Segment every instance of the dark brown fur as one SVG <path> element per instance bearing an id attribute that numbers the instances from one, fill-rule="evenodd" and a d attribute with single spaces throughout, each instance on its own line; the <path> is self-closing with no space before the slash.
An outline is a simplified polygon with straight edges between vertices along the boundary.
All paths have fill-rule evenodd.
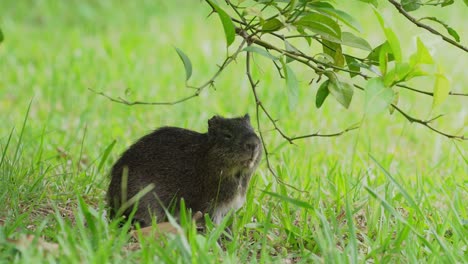
<path id="1" fill-rule="evenodd" d="M 169 209 L 171 205 L 179 205 L 180 198 L 184 198 L 187 208 L 191 208 L 193 212 L 198 211 L 212 215 L 223 205 L 230 206 L 230 202 L 238 196 L 245 199 L 245 193 L 252 174 L 258 165 L 261 158 L 261 143 L 251 126 L 249 116 L 244 117 L 228 119 L 216 116 L 208 121 L 208 132 L 203 134 L 189 130 L 173 127 L 163 127 L 143 137 L 122 154 L 120 158 L 114 165 L 111 172 L 111 180 L 108 192 L 108 202 L 111 210 L 110 216 L 114 218 L 122 205 L 148 185 L 154 185 L 153 189 L 139 200 L 137 210 L 134 218 L 144 226 L 151 225 L 151 216 L 156 216 L 159 223 L 165 219 L 164 207 Z M 127 217 L 132 210 L 132 205 L 120 212 Z M 128 168 L 127 182 L 122 182 L 122 177 Z"/>

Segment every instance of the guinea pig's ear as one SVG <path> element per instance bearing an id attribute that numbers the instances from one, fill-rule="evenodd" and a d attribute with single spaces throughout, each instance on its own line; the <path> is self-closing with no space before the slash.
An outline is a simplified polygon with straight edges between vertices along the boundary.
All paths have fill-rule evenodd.
<path id="1" fill-rule="evenodd" d="M 247 120 L 248 121 L 250 121 L 250 117 L 249 114 L 245 114 L 243 118 Z"/>
<path id="2" fill-rule="evenodd" d="M 216 126 L 216 125 L 221 118 L 218 116 L 216 115 L 214 116 L 210 119 L 208 121 L 208 127 L 210 128 L 214 126 Z"/>

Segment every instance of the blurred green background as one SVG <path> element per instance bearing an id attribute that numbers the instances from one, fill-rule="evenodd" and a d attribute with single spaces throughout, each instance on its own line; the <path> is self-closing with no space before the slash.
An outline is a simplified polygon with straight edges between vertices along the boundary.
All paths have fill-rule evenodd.
<path id="1" fill-rule="evenodd" d="M 16 184 L 4 185 L 2 200 L 8 209 L 0 214 L 1 218 L 18 217 L 26 203 L 28 208 L 39 207 L 47 201 L 65 201 L 77 194 L 86 195 L 91 203 L 102 204 L 107 182 L 107 172 L 120 153 L 138 138 L 160 126 L 167 125 L 184 127 L 203 132 L 207 127 L 207 119 L 216 114 L 226 116 L 255 115 L 255 104 L 245 74 L 245 63 L 242 56 L 224 71 L 215 82 L 216 89 L 206 89 L 198 98 L 173 106 L 130 106 L 114 103 L 88 89 L 131 100 L 152 101 L 171 101 L 192 94 L 193 90 L 185 87 L 184 67 L 174 49 L 176 45 L 192 59 L 194 71 L 190 84 L 198 85 L 211 78 L 226 55 L 225 39 L 221 24 L 216 14 L 207 18 L 211 8 L 202 1 L 109 1 L 0 0 L 0 26 L 6 38 L 0 48 L 0 147 L 4 150 L 13 128 L 11 146 L 17 146 L 29 103 L 31 107 L 19 149 L 19 158 L 14 168 L 3 168 L 3 173 L 19 180 Z M 255 57 L 255 76 L 260 79 L 259 93 L 262 101 L 287 134 L 293 136 L 317 132 L 326 133 L 336 132 L 362 121 L 360 129 L 335 138 L 310 138 L 289 146 L 273 129 L 272 125 L 262 115 L 261 120 L 266 143 L 272 154 L 271 159 L 281 178 L 291 184 L 310 191 L 321 190 L 313 195 L 298 195 L 312 201 L 339 200 L 341 183 L 348 180 L 361 190 L 361 198 L 366 196 L 363 185 L 380 186 L 388 182 L 376 169 L 369 157 L 370 153 L 409 190 L 417 189 L 426 193 L 429 202 L 441 203 L 439 217 L 452 213 L 443 204 L 455 197 L 467 198 L 468 152 L 467 143 L 451 141 L 419 125 L 408 123 L 401 115 L 384 113 L 370 119 L 364 118 L 363 95 L 357 91 L 348 111 L 330 97 L 321 109 L 315 108 L 315 94 L 319 84 L 308 82 L 314 77 L 310 71 L 295 67 L 300 84 L 299 104 L 290 111 L 286 98 L 286 85 L 266 59 Z M 467 55 L 428 33 L 407 22 L 388 4 L 382 3 L 379 9 L 400 38 L 403 55 L 407 58 L 414 52 L 416 35 L 422 39 L 451 81 L 453 91 L 468 93 Z M 401 90 L 399 106 L 414 116 L 423 119 L 445 113 L 434 125 L 444 131 L 455 134 L 467 134 L 468 108 L 465 97 L 451 97 L 440 107 L 431 110 L 431 97 Z M 385 39 L 371 7 L 357 1 L 338 1 L 337 6 L 355 16 L 363 26 L 362 35 L 375 47 Z M 466 8 L 460 0 L 445 9 L 427 8 L 412 13 L 415 17 L 436 15 L 455 28 L 462 37 L 462 43 L 467 43 Z M 267 184 L 275 191 L 278 186 L 262 161 L 252 191 L 255 198 Z M 409 84 L 421 90 L 432 91 L 434 79 L 422 78 Z M 95 169 L 107 147 L 114 141 L 118 141 L 101 171 Z M 16 148 L 10 147 L 6 156 L 12 159 Z M 468 218 L 465 210 L 459 217 Z M 439 189 L 442 185 L 447 195 Z"/>
<path id="2" fill-rule="evenodd" d="M 20 127 L 28 105 L 32 104 L 26 134 L 25 151 L 31 151 L 37 143 L 34 139 L 46 132 L 44 147 L 53 155 L 55 148 L 74 150 L 81 145 L 86 127 L 88 131 L 83 144 L 84 153 L 93 158 L 114 139 L 118 140 L 116 150 L 121 150 L 138 137 L 161 125 L 171 125 L 187 127 L 202 131 L 206 128 L 206 119 L 215 114 L 231 116 L 254 112 L 254 102 L 243 71 L 244 60 L 240 58 L 237 64 L 233 64 L 216 80 L 216 90 L 206 90 L 199 98 L 174 106 L 138 106 L 130 107 L 113 103 L 91 92 L 89 88 L 117 97 L 148 101 L 170 101 L 191 94 L 191 90 L 184 87 L 184 68 L 174 49 L 174 45 L 187 53 L 193 62 L 194 74 L 190 84 L 197 85 L 210 78 L 224 58 L 226 53 L 222 28 L 216 16 L 207 17 L 210 11 L 206 4 L 194 1 L 3 1 L 0 24 L 4 32 L 5 40 L 0 47 L 0 105 L 2 129 L 1 138 L 5 139 L 13 127 Z M 361 130 L 338 138 L 306 140 L 277 152 L 312 160 L 303 164 L 317 164 L 316 157 L 327 159 L 338 158 L 346 164 L 354 154 L 366 156 L 368 152 L 384 155 L 394 154 L 399 162 L 415 159 L 407 169 L 412 172 L 419 163 L 421 169 L 428 168 L 425 164 L 437 162 L 443 153 L 453 150 L 453 143 L 417 125 L 410 125 L 399 116 L 384 114 L 365 122 Z M 350 110 L 345 110 L 332 99 L 327 101 L 323 109 L 315 110 L 314 97 L 319 84 L 308 85 L 311 73 L 297 68 L 301 83 L 299 105 L 291 112 L 286 105 L 284 81 L 280 80 L 271 66 L 262 58 L 258 58 L 257 63 L 261 77 L 261 98 L 290 136 L 319 131 L 324 133 L 338 131 L 360 121 L 364 115 L 361 97 L 357 91 Z M 401 38 L 401 45 L 405 56 L 409 57 L 415 48 L 415 36 L 421 37 L 449 77 L 454 91 L 466 92 L 466 64 L 462 52 L 408 23 L 390 7 L 384 5 L 381 9 L 389 24 Z M 447 114 L 436 126 L 453 133 L 466 133 L 467 107 L 463 97 L 452 97 L 439 109 L 431 110 L 431 98 L 402 91 L 400 105 L 415 116 L 425 119 L 440 113 Z M 363 26 L 363 34 L 374 47 L 383 41 L 383 35 L 370 7 L 357 1 L 350 1 L 341 8 L 356 16 Z M 465 41 L 468 30 L 463 25 L 464 6 L 460 3 L 442 10 L 444 14 L 435 13 L 456 29 Z M 431 91 L 434 80 L 421 78 L 419 82 L 412 83 L 413 87 Z M 282 141 L 275 132 L 267 132 L 268 145 L 273 149 Z M 425 9 L 434 12 L 440 12 L 439 8 Z M 264 128 L 272 128 L 265 119 Z"/>

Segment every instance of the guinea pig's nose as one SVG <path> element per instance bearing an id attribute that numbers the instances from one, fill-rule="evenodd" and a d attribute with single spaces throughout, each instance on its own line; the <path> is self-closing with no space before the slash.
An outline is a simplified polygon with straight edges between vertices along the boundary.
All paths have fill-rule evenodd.
<path id="1" fill-rule="evenodd" d="M 252 136 L 248 138 L 247 139 L 244 143 L 244 148 L 247 150 L 251 151 L 255 151 L 259 146 L 259 139 L 258 141 L 257 137 Z"/>

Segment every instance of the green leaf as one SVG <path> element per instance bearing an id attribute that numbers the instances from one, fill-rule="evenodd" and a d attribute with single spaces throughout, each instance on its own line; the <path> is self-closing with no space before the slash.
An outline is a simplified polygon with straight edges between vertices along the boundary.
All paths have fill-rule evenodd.
<path id="1" fill-rule="evenodd" d="M 217 5 L 211 0 L 207 0 L 207 1 L 215 10 L 221 20 L 224 29 L 227 45 L 228 46 L 229 46 L 234 42 L 235 36 L 235 27 L 229 15 L 221 8 Z"/>
<path id="2" fill-rule="evenodd" d="M 398 82 L 406 81 L 407 80 L 406 78 L 410 72 L 411 72 L 412 68 L 408 63 L 396 63 L 394 69 L 397 83 Z"/>
<path id="3" fill-rule="evenodd" d="M 317 91 L 316 98 L 316 107 L 319 108 L 322 106 L 326 98 L 328 97 L 329 93 L 328 87 L 329 81 L 330 80 L 325 80 L 320 86 Z"/>
<path id="4" fill-rule="evenodd" d="M 0 28 L 0 43 L 3 42 L 4 38 L 4 36 L 2 31 Z"/>
<path id="5" fill-rule="evenodd" d="M 384 84 L 389 87 L 394 85 L 395 84 L 400 82 L 407 81 L 407 77 L 413 69 L 408 63 L 398 63 L 397 61 L 394 68 L 384 75 Z"/>
<path id="6" fill-rule="evenodd" d="M 323 1 L 319 1 L 315 2 L 315 0 L 301 0 L 301 2 L 307 2 L 307 6 L 310 7 L 315 10 L 315 9 L 324 8 L 328 8 L 332 9 L 335 7 L 331 4 L 326 2 L 324 2 L 328 0 Z M 287 3 L 288 0 L 286 0 Z M 331 0 L 333 1 L 335 0 Z"/>
<path id="7" fill-rule="evenodd" d="M 414 11 L 420 8 L 422 4 L 421 1 L 422 0 L 402 0 L 401 3 L 402 6 L 405 11 L 409 12 Z"/>
<path id="8" fill-rule="evenodd" d="M 255 46 L 248 46 L 243 49 L 243 51 L 256 53 L 272 60 L 278 60 L 279 58 L 274 56 L 267 51 L 266 49 Z"/>
<path id="9" fill-rule="evenodd" d="M 297 28 L 298 33 L 302 35 L 307 35 L 303 26 L 297 25 L 296 30 Z M 312 38 L 309 36 L 308 36 L 304 37 L 304 38 L 307 42 L 309 46 L 310 46 L 312 42 Z"/>
<path id="10" fill-rule="evenodd" d="M 296 199 L 290 197 L 267 191 L 264 190 L 263 192 L 271 196 L 279 199 L 283 201 L 294 205 L 303 208 L 313 210 L 315 209 L 312 205 L 306 202 Z"/>
<path id="11" fill-rule="evenodd" d="M 457 32 L 458 31 L 456 31 L 452 28 L 451 27 L 447 27 L 447 30 L 450 35 L 458 42 L 460 42 L 460 38 Z"/>
<path id="12" fill-rule="evenodd" d="M 434 74 L 431 74 L 424 70 L 421 66 L 421 64 L 418 64 L 414 66 L 413 67 L 408 75 L 407 74 L 406 80 L 409 80 L 416 77 L 427 76 L 431 75 L 432 76 Z"/>
<path id="13" fill-rule="evenodd" d="M 331 18 L 325 15 L 318 13 L 311 13 L 302 17 L 293 24 L 295 25 L 302 26 L 320 35 L 324 38 L 336 42 L 341 42 L 341 29 L 339 25 Z"/>
<path id="14" fill-rule="evenodd" d="M 468 6 L 468 0 L 464 0 L 465 5 Z"/>
<path id="15" fill-rule="evenodd" d="M 380 77 L 369 79 L 366 85 L 365 92 L 365 112 L 367 116 L 372 116 L 382 112 L 391 104 L 394 99 L 395 94 L 392 89 L 385 86 L 383 80 Z"/>
<path id="16" fill-rule="evenodd" d="M 441 7 L 443 7 L 451 5 L 454 3 L 454 0 L 445 0 L 441 3 Z"/>
<path id="17" fill-rule="evenodd" d="M 347 13 L 341 10 L 336 9 L 332 7 L 331 8 L 321 7 L 317 7 L 314 9 L 322 11 L 334 17 L 350 27 L 351 28 L 357 31 L 361 31 L 362 27 L 358 21 L 353 17 Z"/>
<path id="18" fill-rule="evenodd" d="M 355 35 L 349 32 L 342 32 L 342 44 L 348 46 L 353 47 L 364 50 L 368 51 L 372 51 L 372 47 L 370 45 L 366 40 Z"/>
<path id="19" fill-rule="evenodd" d="M 350 103 L 352 99 L 353 93 L 354 91 L 353 84 L 349 82 L 339 80 L 335 73 L 331 71 L 328 71 L 324 73 L 329 79 L 328 89 L 330 93 L 334 96 L 337 101 L 346 108 L 349 108 Z"/>
<path id="20" fill-rule="evenodd" d="M 398 105 L 399 99 L 399 91 L 397 90 L 398 91 L 394 91 L 394 98 L 391 104 L 396 105 L 394 106 Z M 389 113 L 392 114 L 394 114 L 392 113 L 396 110 L 395 109 L 394 107 L 389 107 Z"/>
<path id="21" fill-rule="evenodd" d="M 382 49 L 388 50 L 387 48 L 388 44 L 389 46 L 388 41 L 386 41 L 372 50 L 367 57 L 367 60 L 369 60 L 370 64 L 377 65 L 379 65 L 379 57 Z M 390 49 L 390 53 L 387 53 L 387 62 L 394 61 L 394 57 Z"/>
<path id="22" fill-rule="evenodd" d="M 419 37 L 417 39 L 417 49 L 416 53 L 411 56 L 410 59 L 411 65 L 416 66 L 414 65 L 423 64 L 434 64 L 433 58 L 422 41 L 421 41 Z"/>
<path id="23" fill-rule="evenodd" d="M 269 32 L 277 31 L 278 30 L 284 27 L 283 23 L 279 20 L 277 18 L 273 18 L 273 19 L 268 20 L 264 23 L 262 27 L 262 31 Z"/>
<path id="24" fill-rule="evenodd" d="M 451 27 L 447 24 L 435 17 L 425 17 L 420 19 L 420 20 L 424 20 L 424 19 L 433 21 L 438 23 L 444 27 L 445 27 L 448 33 L 458 42 L 460 42 L 460 37 L 456 31 Z"/>
<path id="25" fill-rule="evenodd" d="M 399 62 L 402 61 L 402 56 L 400 44 L 398 38 L 391 28 L 387 27 L 383 18 L 379 12 L 375 9 L 374 8 L 374 12 L 383 30 L 388 42 L 394 56 L 395 60 L 395 61 Z"/>
<path id="26" fill-rule="evenodd" d="M 334 65 L 339 67 L 343 67 L 345 64 L 345 59 L 342 52 L 341 46 L 340 45 L 338 50 L 337 48 L 337 50 L 334 57 Z"/>
<path id="27" fill-rule="evenodd" d="M 260 8 L 253 6 L 249 6 L 244 9 L 243 14 L 244 16 L 247 15 L 254 17 L 257 17 L 261 19 L 263 18 L 262 10 Z"/>
<path id="28" fill-rule="evenodd" d="M 323 49 L 324 53 L 328 55 L 333 59 L 332 62 L 335 65 L 339 67 L 343 67 L 345 63 L 345 59 L 342 52 L 342 48 L 340 44 L 324 39 L 322 42 L 323 44 Z"/>
<path id="29" fill-rule="evenodd" d="M 396 62 L 402 61 L 402 55 L 400 45 L 398 38 L 394 32 L 394 31 L 389 28 L 386 28 L 384 32 L 385 32 L 386 37 L 390 46 Z"/>
<path id="30" fill-rule="evenodd" d="M 443 73 L 441 69 L 439 67 L 438 73 L 434 75 L 436 78 L 434 86 L 433 97 L 433 101 L 432 108 L 434 108 L 438 106 L 444 102 L 448 96 L 450 91 L 450 83 L 449 81 Z"/>
<path id="31" fill-rule="evenodd" d="M 283 64 L 284 69 L 285 67 L 285 75 L 288 92 L 288 101 L 289 109 L 292 110 L 297 104 L 298 99 L 299 87 L 297 79 L 294 73 L 291 68 L 287 65 Z"/>
<path id="32" fill-rule="evenodd" d="M 295 8 L 297 4 L 297 0 L 291 0 L 287 1 L 289 2 L 289 7 L 287 13 L 288 11 L 288 13 L 293 11 Z"/>
<path id="33" fill-rule="evenodd" d="M 341 49 L 341 45 L 335 42 L 332 42 L 327 40 L 323 40 L 322 43 L 323 43 L 322 46 L 323 52 L 328 55 L 332 58 L 335 56 L 337 50 L 340 49 Z"/>
<path id="34" fill-rule="evenodd" d="M 359 1 L 372 4 L 374 7 L 378 7 L 378 0 L 359 0 Z"/>
<path id="35" fill-rule="evenodd" d="M 285 48 L 286 51 L 291 52 L 298 52 L 298 50 L 288 42 L 289 41 L 284 40 Z M 295 60 L 288 56 L 286 56 L 286 63 L 288 63 L 293 61 Z"/>
<path id="36" fill-rule="evenodd" d="M 176 47 L 175 48 L 175 49 L 178 54 L 184 65 L 186 76 L 186 80 L 187 82 L 190 78 L 192 74 L 192 64 L 190 60 L 186 54 Z"/>
<path id="37" fill-rule="evenodd" d="M 390 61 L 390 54 L 393 54 L 391 48 L 389 44 L 387 42 L 387 45 L 382 46 L 381 50 L 380 48 L 379 59 L 379 66 L 381 73 L 382 74 L 386 74 L 387 70 L 387 66 L 389 61 Z"/>
<path id="38" fill-rule="evenodd" d="M 345 58 L 348 69 L 352 71 L 359 72 L 361 67 L 361 63 L 354 58 L 350 56 L 346 55 L 345 54 Z M 351 78 L 357 75 L 356 73 L 351 72 L 349 73 Z M 365 65 L 366 67 L 364 68 L 368 68 L 370 66 L 366 65 Z"/>
<path id="39" fill-rule="evenodd" d="M 317 53 L 315 56 L 316 60 L 320 62 L 320 63 L 327 64 L 334 64 L 335 62 L 334 58 L 328 54 L 326 53 Z"/>

